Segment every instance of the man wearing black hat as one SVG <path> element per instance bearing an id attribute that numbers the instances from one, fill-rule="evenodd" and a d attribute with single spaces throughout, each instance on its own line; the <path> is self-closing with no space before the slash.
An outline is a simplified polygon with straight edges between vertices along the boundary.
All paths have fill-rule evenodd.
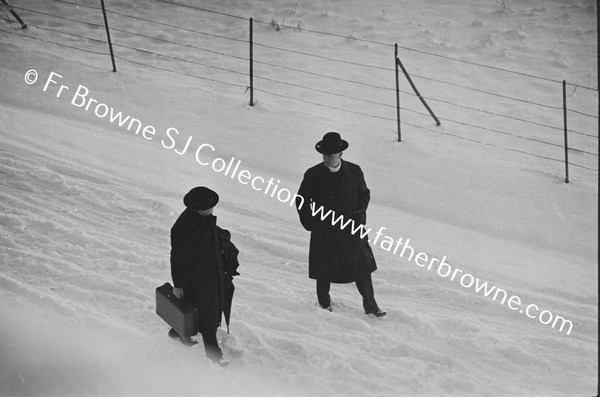
<path id="1" fill-rule="evenodd" d="M 228 325 L 233 293 L 233 276 L 238 275 L 237 270 L 238 264 L 237 257 L 238 251 L 230 240 L 230 233 L 216 225 L 216 217 L 212 214 L 213 208 L 219 200 L 217 193 L 205 187 L 195 187 L 184 196 L 185 209 L 171 229 L 171 272 L 174 286 L 173 293 L 176 297 L 194 303 L 198 309 L 198 330 L 202 336 L 207 357 L 216 362 L 222 363 L 222 352 L 217 341 L 216 334 L 223 312 Z M 177 333 L 172 329 L 168 335 L 177 339 Z M 186 343 L 186 338 L 179 338 Z"/>
<path id="2" fill-rule="evenodd" d="M 342 160 L 343 151 L 350 145 L 336 132 L 329 132 L 324 135 L 322 140 L 315 145 L 316 150 L 323 155 L 323 161 L 307 170 L 299 189 L 296 204 L 301 223 L 305 229 L 311 232 L 309 259 L 309 277 L 316 280 L 316 287 L 319 304 L 331 312 L 330 283 L 355 283 L 363 299 L 363 306 L 365 313 L 381 317 L 386 315 L 378 306 L 374 296 L 371 273 L 376 270 L 376 263 L 366 235 L 361 235 L 362 230 L 358 226 L 366 223 L 366 211 L 370 198 L 370 192 L 366 185 L 362 170 L 358 165 Z M 340 217 L 344 217 L 333 226 L 334 220 Z M 331 210 L 330 215 L 322 219 Z M 342 228 L 343 223 L 348 226 Z M 321 206 L 323 211 L 319 212 Z"/>

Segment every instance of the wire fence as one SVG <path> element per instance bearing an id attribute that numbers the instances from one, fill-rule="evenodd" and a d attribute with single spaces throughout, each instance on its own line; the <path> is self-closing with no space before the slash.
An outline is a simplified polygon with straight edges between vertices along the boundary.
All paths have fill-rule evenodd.
<path id="1" fill-rule="evenodd" d="M 562 82 L 546 77 L 479 63 L 399 45 L 402 61 L 409 64 L 410 75 L 426 95 L 422 97 L 434 106 L 444 128 L 435 127 L 413 92 L 402 90 L 402 125 L 417 129 L 550 161 L 564 162 Z M 291 19 L 265 21 L 252 19 L 261 28 L 253 38 L 254 90 L 261 94 L 379 120 L 392 126 L 397 122 L 393 65 L 394 45 L 353 36 L 307 29 Z M 167 0 L 148 2 L 148 10 L 122 5 L 107 9 L 116 60 L 228 86 L 234 89 L 248 89 L 248 21 L 246 17 Z M 51 45 L 106 57 L 108 53 L 101 8 L 97 1 L 73 0 L 55 0 L 30 7 L 12 5 L 27 22 L 28 30 L 11 29 L 10 23 L 0 27 L 1 32 L 44 42 Z M 597 87 L 568 83 L 568 107 L 569 129 L 569 165 L 597 172 L 598 144 Z M 483 69 L 518 80 L 524 89 L 514 93 L 514 84 L 492 89 L 477 83 L 478 72 Z M 443 73 L 433 69 L 411 73 L 422 65 L 440 65 Z M 319 35 L 319 48 L 313 47 L 305 35 Z M 470 79 L 451 78 L 466 74 L 474 75 L 473 85 L 461 83 Z M 189 26 L 181 25 L 187 18 Z"/>

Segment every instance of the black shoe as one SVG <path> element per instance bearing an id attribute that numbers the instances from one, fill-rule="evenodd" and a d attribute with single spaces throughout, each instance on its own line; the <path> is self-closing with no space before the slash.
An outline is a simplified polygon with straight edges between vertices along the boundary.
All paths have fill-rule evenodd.
<path id="1" fill-rule="evenodd" d="M 332 312 L 332 308 L 331 305 L 325 306 L 321 305 L 321 308 L 330 312 Z"/>
<path id="2" fill-rule="evenodd" d="M 191 338 L 187 337 L 185 338 L 181 338 L 180 342 L 186 346 L 193 346 L 197 344 L 199 342 Z"/>
<path id="3" fill-rule="evenodd" d="M 207 358 L 213 363 L 220 366 L 224 367 L 229 365 L 229 362 L 224 359 L 221 351 L 220 350 L 217 352 L 215 351 L 207 352 Z"/>
<path id="4" fill-rule="evenodd" d="M 371 314 L 377 317 L 382 317 L 386 316 L 387 313 L 383 311 L 379 308 L 378 307 L 374 309 L 366 309 L 365 307 L 365 314 L 369 315 Z"/>
<path id="5" fill-rule="evenodd" d="M 223 359 L 218 359 L 220 360 L 211 360 L 213 363 L 218 365 L 222 367 L 225 367 L 229 365 L 229 362 Z"/>
<path id="6" fill-rule="evenodd" d="M 198 343 L 197 341 L 188 337 L 181 337 L 174 329 L 170 329 L 169 333 L 168 331 L 168 336 L 174 340 L 178 340 L 183 344 L 187 346 L 192 346 Z"/>

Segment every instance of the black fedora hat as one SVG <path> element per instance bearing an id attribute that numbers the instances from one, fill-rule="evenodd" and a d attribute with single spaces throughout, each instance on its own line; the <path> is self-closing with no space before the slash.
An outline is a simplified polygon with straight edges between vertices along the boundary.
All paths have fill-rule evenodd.
<path id="1" fill-rule="evenodd" d="M 333 154 L 341 152 L 348 148 L 349 145 L 348 142 L 342 139 L 339 133 L 335 132 L 329 132 L 324 135 L 322 140 L 315 145 L 315 149 L 320 153 L 325 154 Z"/>
<path id="2" fill-rule="evenodd" d="M 206 187 L 200 186 L 192 189 L 185 195 L 183 201 L 185 206 L 193 210 L 206 210 L 214 207 L 219 201 L 219 197 L 217 193 Z"/>

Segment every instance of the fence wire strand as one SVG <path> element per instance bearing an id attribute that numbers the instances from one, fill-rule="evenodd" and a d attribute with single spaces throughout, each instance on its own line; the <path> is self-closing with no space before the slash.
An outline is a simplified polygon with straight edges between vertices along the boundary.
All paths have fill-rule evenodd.
<path id="1" fill-rule="evenodd" d="M 561 110 L 561 106 L 554 106 L 514 97 L 495 93 L 463 85 L 448 82 L 416 74 L 412 74 L 413 77 L 478 92 L 511 100 L 544 107 L 556 110 Z M 275 50 L 293 53 L 306 56 L 314 57 L 331 61 L 381 70 L 391 71 L 395 69 L 372 65 L 354 62 L 298 51 L 263 44 L 259 43 L 255 43 L 255 45 Z M 195 33 L 246 43 L 248 43 L 244 40 L 231 38 L 190 29 L 182 28 L 143 18 L 131 16 L 113 11 L 108 11 L 115 14 L 152 23 L 155 23 L 177 29 L 188 30 Z M 209 52 L 225 56 L 231 56 L 223 53 L 187 44 L 183 44 L 164 39 L 148 36 L 133 32 L 113 28 L 110 30 L 115 30 L 137 36 L 156 40 Z M 104 27 L 101 25 L 72 19 L 22 8 L 23 10 L 67 20 L 75 22 L 85 23 L 93 26 Z M 507 117 L 536 125 L 544 125 L 526 120 L 502 115 L 481 109 L 477 109 L 478 111 L 503 117 Z M 64 0 L 54 0 L 56 1 L 73 5 L 80 5 Z M 462 105 L 451 103 L 446 101 L 445 103 L 464 108 L 469 108 Z M 570 131 L 576 134 L 594 136 L 574 130 Z M 278 67 L 299 71 L 299 69 L 277 66 Z M 247 58 L 232 56 L 238 59 L 245 60 Z M 98 9 L 100 8 L 89 6 L 84 6 L 93 9 Z M 321 74 L 322 77 L 334 78 L 333 77 Z M 584 113 L 571 110 L 580 114 L 590 116 Z M 545 126 L 556 129 L 560 127 Z M 394 90 L 389 88 L 379 87 L 388 90 Z M 426 98 L 435 101 L 441 101 L 436 99 Z M 173 4 L 178 3 L 167 2 Z M 375 87 L 375 85 L 369 85 Z"/>
<path id="2" fill-rule="evenodd" d="M 255 42 L 255 46 L 275 51 L 289 53 L 357 67 L 390 72 L 393 68 L 367 64 L 291 49 Z M 481 93 L 487 95 L 554 110 L 563 110 L 561 106 L 555 106 L 466 86 L 412 73 L 415 78 Z M 257 79 L 370 104 L 387 108 L 395 108 L 396 106 L 373 100 L 347 95 L 258 75 Z M 395 89 L 373 84 L 261 61 L 253 61 L 257 64 L 309 75 L 386 91 L 395 91 Z M 188 59 L 117 43 L 113 46 L 156 56 L 169 60 L 189 63 L 237 75 L 247 76 L 247 73 Z M 123 17 L 210 37 L 248 44 L 247 40 L 235 38 L 183 27 L 111 10 L 106 10 L 112 14 Z M 206 48 L 129 31 L 112 27 L 111 30 L 126 34 L 210 53 L 226 58 L 247 61 L 247 57 L 228 54 Z M 554 130 L 564 130 L 562 128 L 496 112 L 455 103 L 435 98 L 424 98 L 430 101 L 504 118 Z M 540 76 L 472 62 L 403 46 L 399 48 L 445 59 L 504 72 L 554 83 L 563 82 Z M 267 90 L 254 88 L 258 91 L 269 95 L 358 115 L 389 121 L 397 121 L 395 119 L 352 110 L 337 106 L 328 105 L 311 100 L 297 98 Z M 238 84 L 193 74 L 136 61 L 117 54 L 115 57 L 128 63 L 239 88 L 249 89 L 246 85 Z M 431 131 L 488 146 L 529 155 L 548 160 L 563 162 L 563 160 L 480 141 L 451 133 L 440 129 L 436 130 L 403 121 L 403 124 L 427 131 Z M 563 145 L 548 142 L 541 139 L 533 138 L 442 117 L 444 121 L 489 132 L 513 137 L 563 149 Z M 0 29 L 2 32 L 92 54 L 105 56 L 107 52 L 100 52 L 73 46 L 42 38 Z M 167 0 L 155 0 L 158 2 L 242 20 L 247 18 Z M 75 19 L 20 7 L 14 7 L 15 9 L 91 26 L 104 28 L 104 25 Z M 366 42 L 391 47 L 389 44 L 324 32 L 278 24 L 278 25 L 300 31 Z M 106 45 L 106 40 L 92 38 L 30 23 L 32 27 Z M 67 0 L 55 0 L 55 2 L 97 10 L 102 8 L 72 2 Z M 598 120 L 598 116 L 590 114 L 574 109 L 566 109 L 572 113 Z M 598 92 L 597 88 L 587 87 L 579 84 L 567 83 L 574 87 Z M 599 136 L 568 129 L 571 133 L 594 138 Z M 597 153 L 575 148 L 568 149 L 597 157 Z M 570 162 L 573 166 L 597 172 L 597 169 Z M 406 108 L 400 109 L 427 117 L 428 114 Z M 254 23 L 271 24 L 272 23 L 254 19 Z M 405 94 L 412 95 L 412 93 L 401 91 Z"/>
<path id="3" fill-rule="evenodd" d="M 439 54 L 404 46 L 398 47 L 406 50 L 457 62 L 504 72 L 544 81 L 562 84 L 562 81 L 556 80 L 541 76 L 483 64 Z M 319 31 L 311 29 L 302 28 L 298 26 L 292 26 L 278 23 L 279 26 L 303 32 L 311 33 L 367 43 L 389 47 L 393 47 L 393 44 L 378 41 L 359 38 L 349 35 L 343 35 L 335 33 Z M 166 0 L 155 0 L 157 1 L 169 4 L 214 14 L 226 16 L 233 18 L 248 20 L 248 18 L 228 13 L 211 10 L 204 8 L 175 2 Z M 598 88 L 589 87 L 579 84 L 568 83 L 569 85 L 580 88 L 597 92 Z M 254 19 L 254 22 L 268 25 L 272 25 L 272 22 L 263 21 L 259 19 Z"/>
<path id="4" fill-rule="evenodd" d="M 181 75 L 198 79 L 217 83 L 233 87 L 248 89 L 246 85 L 237 84 L 226 81 L 218 80 L 220 79 L 209 78 L 205 76 L 200 76 L 180 71 L 176 71 L 169 69 L 135 61 L 129 59 L 124 57 L 118 56 L 114 56 L 117 58 L 124 61 L 141 66 L 159 70 L 164 71 L 170 72 L 179 75 Z"/>
<path id="5" fill-rule="evenodd" d="M 540 80 L 543 81 L 562 84 L 562 81 L 546 77 L 485 64 L 465 60 L 449 56 L 400 45 L 397 47 L 404 50 L 421 54 L 440 58 L 456 62 L 503 72 Z M 343 35 L 336 33 L 326 32 L 278 23 L 278 26 L 298 31 L 345 39 L 350 40 L 388 47 L 393 47 L 393 44 L 379 41 L 359 38 L 349 35 Z M 155 0 L 155 1 L 207 13 L 230 17 L 230 18 L 246 20 L 249 18 L 233 14 L 212 10 L 205 8 L 176 2 L 167 0 Z M 598 87 L 589 87 L 581 84 L 571 83 L 566 84 L 578 88 L 598 92 Z M 89 6 L 71 2 L 64 0 L 55 0 L 53 1 L 79 6 L 95 9 L 99 9 L 97 7 Z M 267 25 L 271 25 L 273 23 L 254 18 L 254 22 Z"/>
<path id="6" fill-rule="evenodd" d="M 58 43 L 50 40 L 43 39 L 38 37 L 26 35 L 20 32 L 19 33 L 5 30 L 0 27 L 0 31 L 10 34 L 35 40 L 46 43 L 55 45 L 88 53 L 104 56 L 108 54 L 105 52 L 101 52 L 85 49 L 80 48 L 68 45 L 62 43 Z"/>

